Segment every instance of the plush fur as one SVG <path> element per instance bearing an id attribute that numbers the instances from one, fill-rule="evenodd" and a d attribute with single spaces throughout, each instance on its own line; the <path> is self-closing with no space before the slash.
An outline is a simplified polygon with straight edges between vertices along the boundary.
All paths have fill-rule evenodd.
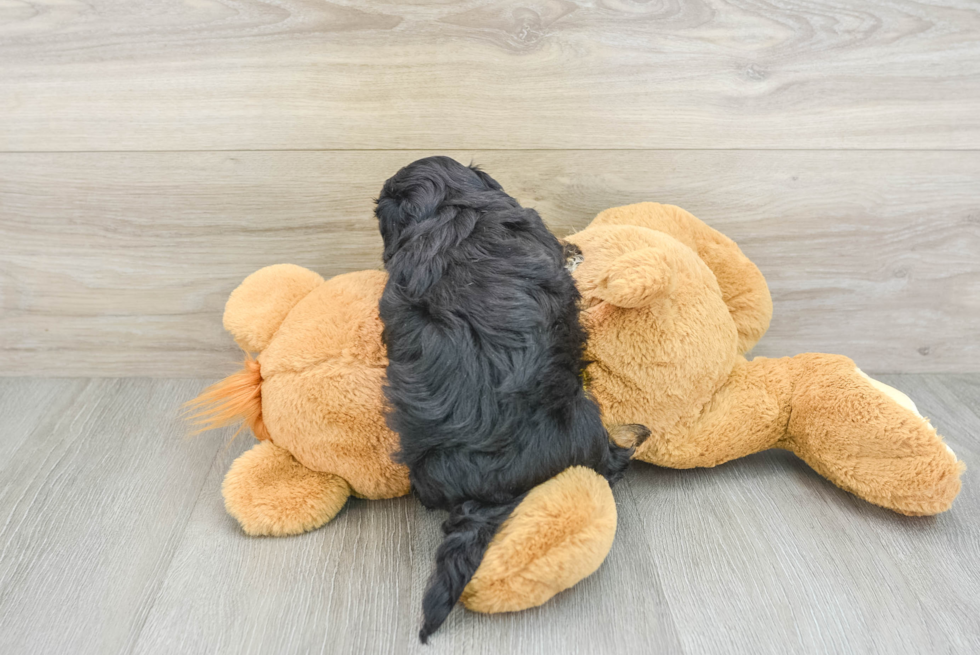
<path id="1" fill-rule="evenodd" d="M 400 435 L 399 460 L 408 466 L 411 485 L 425 507 L 449 510 L 434 570 L 423 600 L 424 621 L 419 638 L 424 642 L 441 625 L 476 571 L 493 536 L 528 491 L 572 465 L 591 466 L 612 483 L 624 473 L 633 450 L 610 442 L 597 406 L 582 388 L 586 334 L 578 321 L 578 293 L 566 268 L 564 250 L 535 211 L 523 208 L 485 173 L 445 157 L 431 157 L 409 164 L 385 183 L 375 211 L 384 241 L 384 260 L 389 276 L 379 307 L 388 357 L 386 392 L 389 426 Z"/>
<path id="2" fill-rule="evenodd" d="M 255 536 L 282 536 L 302 533 L 321 526 L 336 515 L 346 503 L 350 493 L 350 487 L 342 477 L 333 474 L 314 471 L 300 464 L 288 451 L 266 440 L 236 459 L 223 482 L 222 491 L 227 512 L 239 521 L 246 533 Z"/>

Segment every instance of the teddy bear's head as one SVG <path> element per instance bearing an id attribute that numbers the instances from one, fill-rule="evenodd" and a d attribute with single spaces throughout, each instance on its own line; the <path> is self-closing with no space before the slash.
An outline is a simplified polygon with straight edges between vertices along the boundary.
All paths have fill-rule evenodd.
<path id="1" fill-rule="evenodd" d="M 629 422 L 638 415 L 638 408 L 653 408 L 662 415 L 649 417 L 651 421 L 673 424 L 694 407 L 708 401 L 730 375 L 738 353 L 738 334 L 714 274 L 693 250 L 665 232 L 633 225 L 600 225 L 590 227 L 566 239 L 581 251 L 572 275 L 582 296 L 583 322 L 589 331 L 588 356 L 593 363 L 587 371 L 589 388 L 602 406 L 608 423 Z M 648 425 L 654 432 L 657 425 Z"/>

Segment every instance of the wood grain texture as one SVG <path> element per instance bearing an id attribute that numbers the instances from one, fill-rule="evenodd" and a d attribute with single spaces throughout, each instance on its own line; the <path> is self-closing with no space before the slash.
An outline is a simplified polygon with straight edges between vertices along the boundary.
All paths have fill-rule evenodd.
<path id="1" fill-rule="evenodd" d="M 634 531 L 638 516 L 622 498 L 618 538 L 606 563 L 592 577 L 540 607 L 516 614 L 480 615 L 457 608 L 427 647 L 418 642 L 421 600 L 441 534 L 442 513 L 425 511 L 413 496 L 383 501 L 352 500 L 335 520 L 317 532 L 286 539 L 246 537 L 224 510 L 220 495 L 220 483 L 233 458 L 253 443 L 244 439 L 215 463 L 172 565 L 133 652 L 140 654 L 186 652 L 235 653 L 449 653 L 494 655 L 498 653 L 680 653 L 679 641 L 658 583 L 656 569 Z M 643 629 L 630 628 L 630 623 L 642 617 Z"/>
<path id="2" fill-rule="evenodd" d="M 34 432 L 38 425 L 52 416 L 60 414 L 64 409 L 77 399 L 85 385 L 84 380 L 52 380 L 37 378 L 28 380 L 0 379 L 0 417 L 3 417 L 3 428 L 0 432 L 0 476 L 4 475 L 12 460 L 14 454 Z"/>
<path id="3" fill-rule="evenodd" d="M 592 577 L 537 609 L 491 617 L 456 609 L 427 648 L 416 641 L 421 596 L 439 536 L 440 513 L 425 511 L 411 496 L 389 501 L 352 500 L 333 522 L 310 534 L 286 538 L 251 538 L 243 535 L 221 506 L 220 483 L 232 459 L 255 442 L 245 437 L 227 446 L 228 430 L 187 441 L 174 417 L 176 406 L 199 388 L 201 382 L 162 380 L 0 380 L 0 445 L 9 464 L 0 474 L 0 651 L 7 653 L 371 653 L 556 654 L 691 653 L 966 653 L 980 650 L 980 472 L 980 375 L 901 375 L 881 377 L 911 396 L 968 466 L 962 492 L 951 511 L 933 518 L 906 518 L 870 505 L 830 485 L 789 453 L 770 451 L 711 469 L 674 471 L 637 463 L 615 491 L 619 513 L 617 537 L 608 559 Z"/>
<path id="4" fill-rule="evenodd" d="M 65 3 L 51 0 L 20 0 L 0 6 L 0 151 L 420 148 L 911 148 L 980 149 L 980 7 L 972 0 L 905 0 L 731 1 L 537 0 L 391 3 L 230 0 Z"/>
<path id="5" fill-rule="evenodd" d="M 980 477 L 977 470 L 980 458 L 980 377 L 968 375 L 946 376 L 919 376 L 907 375 L 882 376 L 883 381 L 902 390 L 912 397 L 923 414 L 929 416 L 968 468 L 963 480 L 963 490 L 954 505 L 954 510 L 932 520 L 920 523 L 898 519 L 869 522 L 883 548 L 894 560 L 924 618 L 934 652 L 975 652 L 980 650 L 980 581 L 971 573 L 977 571 L 980 554 Z M 856 513 L 858 501 L 852 498 L 852 503 L 839 508 L 845 520 Z M 935 554 L 927 559 L 923 554 L 927 552 Z"/>
<path id="6" fill-rule="evenodd" d="M 907 518 L 869 504 L 831 485 L 788 452 L 770 451 L 714 468 L 682 471 L 635 465 L 628 481 L 653 552 L 661 562 L 661 579 L 685 652 L 820 653 L 867 653 L 976 652 L 980 646 L 980 577 L 977 569 L 979 480 L 976 470 L 980 401 L 978 377 L 883 376 L 911 396 L 969 466 L 963 481 L 963 489 L 952 510 L 936 517 Z"/>
<path id="7" fill-rule="evenodd" d="M 307 266 L 326 276 L 380 265 L 380 242 L 371 206 L 384 180 L 402 165 L 431 152 L 329 152 L 4 154 L 0 164 L 0 375 L 95 376 L 129 375 L 215 377 L 230 373 L 238 356 L 220 321 L 225 298 L 245 276 L 262 266 L 285 261 Z M 755 353 L 777 357 L 808 351 L 844 353 L 868 371 L 971 371 L 980 369 L 980 343 L 976 338 L 980 304 L 980 152 L 562 151 L 449 151 L 462 161 L 478 161 L 525 204 L 536 207 L 559 235 L 584 227 L 600 209 L 648 199 L 680 205 L 736 240 L 767 276 L 776 303 L 773 325 Z"/>
<path id="8" fill-rule="evenodd" d="M 40 413 L 43 417 L 12 452 L 6 452 L 0 480 L 0 653 L 125 653 L 131 650 L 174 553 L 221 439 L 182 439 L 183 428 L 176 419 L 178 405 L 199 390 L 199 383 L 185 381 L 105 380 L 46 382 L 3 381 L 3 398 L 19 398 L 18 407 L 8 407 L 0 419 L 0 443 L 6 444 L 10 431 Z"/>

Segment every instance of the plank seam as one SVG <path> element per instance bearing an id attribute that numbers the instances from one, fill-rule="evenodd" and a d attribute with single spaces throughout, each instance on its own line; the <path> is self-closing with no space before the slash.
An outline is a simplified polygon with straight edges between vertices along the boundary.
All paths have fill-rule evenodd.
<path id="1" fill-rule="evenodd" d="M 148 621 L 156 604 L 164 585 L 170 574 L 175 558 L 187 536 L 187 529 L 200 501 L 201 497 L 217 461 L 223 451 L 220 447 L 220 442 L 216 441 L 214 453 L 206 474 L 202 476 L 202 480 L 193 505 L 187 513 L 181 529 L 179 538 L 175 539 L 173 546 L 168 554 L 165 568 L 157 580 L 152 598 L 141 620 L 138 628 L 134 633 L 127 652 L 131 655 L 139 644 Z"/>

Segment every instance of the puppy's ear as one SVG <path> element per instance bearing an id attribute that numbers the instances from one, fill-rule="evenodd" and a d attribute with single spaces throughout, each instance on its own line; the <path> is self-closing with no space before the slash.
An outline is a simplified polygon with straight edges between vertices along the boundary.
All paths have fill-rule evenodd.
<path id="1" fill-rule="evenodd" d="M 475 163 L 471 163 L 469 167 L 489 189 L 497 191 L 503 191 L 502 186 L 488 174 L 482 170 Z"/>
<path id="2" fill-rule="evenodd" d="M 662 251 L 654 248 L 643 248 L 619 256 L 599 275 L 594 293 L 599 298 L 619 307 L 628 308 L 636 308 L 650 305 L 657 299 L 669 296 L 673 289 L 674 283 L 673 271 Z"/>
<path id="3" fill-rule="evenodd" d="M 431 218 L 446 198 L 446 178 L 444 174 L 444 165 L 436 160 L 428 159 L 415 162 L 405 167 L 385 182 L 380 195 L 376 201 L 375 214 L 378 220 L 379 230 L 384 241 L 384 262 L 388 260 L 399 247 L 401 235 L 408 227 Z"/>
<path id="4" fill-rule="evenodd" d="M 410 219 L 405 215 L 397 199 L 384 194 L 376 200 L 375 214 L 378 221 L 378 227 L 384 243 L 383 259 L 386 263 L 397 248 L 400 234 Z"/>

